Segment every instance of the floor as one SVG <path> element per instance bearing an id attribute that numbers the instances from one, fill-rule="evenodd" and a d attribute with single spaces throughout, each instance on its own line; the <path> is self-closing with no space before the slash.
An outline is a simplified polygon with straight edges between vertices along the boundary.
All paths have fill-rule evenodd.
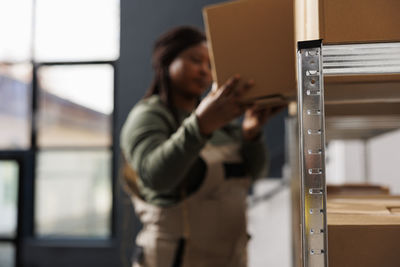
<path id="1" fill-rule="evenodd" d="M 274 179 L 262 179 L 257 182 L 254 187 L 254 195 L 249 199 L 248 218 L 248 231 L 252 237 L 250 241 L 248 250 L 249 258 L 249 267 L 291 267 L 292 258 L 291 253 L 290 193 L 289 186 L 282 186 L 282 180 Z"/>

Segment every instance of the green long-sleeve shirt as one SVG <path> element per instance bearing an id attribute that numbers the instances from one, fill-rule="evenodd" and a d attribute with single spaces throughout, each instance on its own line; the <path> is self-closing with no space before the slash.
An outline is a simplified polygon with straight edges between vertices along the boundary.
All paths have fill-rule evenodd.
<path id="1" fill-rule="evenodd" d="M 197 119 L 194 113 L 189 113 L 177 110 L 178 123 L 170 111 L 162 102 L 159 96 L 155 95 L 138 103 L 129 114 L 121 133 L 121 149 L 127 161 L 139 176 L 138 187 L 141 195 L 147 202 L 162 206 L 172 205 L 180 201 L 182 197 L 182 185 L 184 181 L 188 196 L 199 188 L 204 178 L 206 170 L 205 162 L 199 157 L 199 153 L 206 143 L 209 142 L 215 145 L 236 142 L 242 142 L 242 153 L 246 173 L 256 179 L 266 168 L 268 158 L 262 138 L 250 142 L 242 140 L 241 129 L 240 125 L 230 124 L 222 129 L 215 131 L 210 138 L 203 137 L 199 130 Z"/>

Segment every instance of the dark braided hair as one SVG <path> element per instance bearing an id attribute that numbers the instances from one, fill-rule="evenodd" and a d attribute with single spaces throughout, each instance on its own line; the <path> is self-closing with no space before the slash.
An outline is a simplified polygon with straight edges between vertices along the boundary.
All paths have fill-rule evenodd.
<path id="1" fill-rule="evenodd" d="M 196 28 L 189 26 L 179 26 L 163 34 L 156 40 L 152 56 L 152 66 L 154 70 L 154 76 L 152 84 L 145 94 L 145 99 L 157 93 L 166 106 L 173 112 L 174 116 L 173 105 L 171 97 L 171 89 L 169 73 L 169 66 L 180 53 L 186 49 L 206 41 L 205 34 Z"/>

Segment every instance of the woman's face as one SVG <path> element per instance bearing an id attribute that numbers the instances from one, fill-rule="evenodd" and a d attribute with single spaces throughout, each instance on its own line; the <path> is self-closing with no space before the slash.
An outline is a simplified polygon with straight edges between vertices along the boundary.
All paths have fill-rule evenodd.
<path id="1" fill-rule="evenodd" d="M 212 81 L 208 48 L 206 42 L 199 43 L 201 44 L 190 47 L 179 54 L 172 62 L 169 67 L 169 74 L 172 88 L 177 92 L 182 94 L 187 97 L 200 97 L 211 84 Z"/>

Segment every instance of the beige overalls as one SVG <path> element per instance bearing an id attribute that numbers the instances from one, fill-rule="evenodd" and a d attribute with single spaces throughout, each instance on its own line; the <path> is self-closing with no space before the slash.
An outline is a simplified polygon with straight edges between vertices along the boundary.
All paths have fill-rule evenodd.
<path id="1" fill-rule="evenodd" d="M 143 248 L 143 258 L 133 263 L 133 267 L 172 267 L 176 266 L 187 267 L 247 267 L 247 260 L 246 253 L 248 237 L 246 230 L 246 198 L 250 182 L 249 177 L 227 177 L 226 166 L 230 164 L 241 163 L 240 145 L 230 145 L 215 146 L 208 144 L 202 150 L 200 155 L 207 165 L 206 176 L 199 190 L 172 207 L 164 208 L 147 203 L 137 197 L 133 197 L 135 210 L 143 224 L 143 228 L 139 234 L 136 241 L 137 245 Z M 181 238 L 185 240 L 183 248 L 178 249 Z M 177 257 L 181 257 L 180 264 L 177 264 Z M 179 250 L 184 252 L 179 256 Z"/>

